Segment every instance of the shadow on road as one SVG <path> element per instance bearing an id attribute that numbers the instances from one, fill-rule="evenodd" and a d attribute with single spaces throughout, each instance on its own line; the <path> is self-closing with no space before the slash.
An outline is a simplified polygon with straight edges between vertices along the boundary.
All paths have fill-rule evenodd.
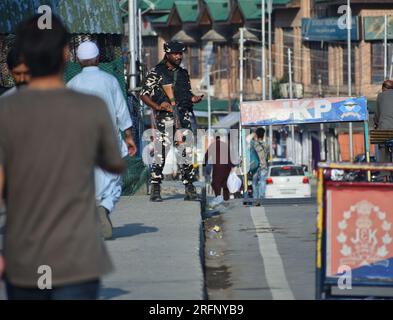
<path id="1" fill-rule="evenodd" d="M 120 296 L 130 293 L 129 291 L 124 290 L 117 288 L 106 288 L 102 287 L 100 291 L 100 295 L 99 299 L 102 300 L 108 300 L 112 299 L 117 298 Z"/>
<path id="2" fill-rule="evenodd" d="M 163 201 L 174 200 L 183 200 L 185 196 L 184 194 L 168 195 L 163 194 L 162 196 L 163 200 Z"/>
<path id="3" fill-rule="evenodd" d="M 140 234 L 147 233 L 157 232 L 159 229 L 155 227 L 144 226 L 142 223 L 135 223 L 133 224 L 127 224 L 120 227 L 114 227 L 113 230 L 113 239 L 121 238 L 130 237 Z"/>
<path id="4" fill-rule="evenodd" d="M 262 201 L 262 205 L 265 206 L 273 206 L 292 205 L 304 205 L 315 204 L 316 206 L 317 201 L 316 197 L 311 197 L 309 198 L 296 198 L 276 199 L 270 199 L 264 198 Z"/>

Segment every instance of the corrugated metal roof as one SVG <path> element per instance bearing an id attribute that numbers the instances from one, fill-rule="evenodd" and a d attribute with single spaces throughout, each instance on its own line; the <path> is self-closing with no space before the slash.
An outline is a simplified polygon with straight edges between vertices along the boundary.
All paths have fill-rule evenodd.
<path id="1" fill-rule="evenodd" d="M 154 24 L 166 24 L 168 22 L 169 14 L 167 14 L 154 18 L 152 18 L 151 23 Z"/>
<path id="2" fill-rule="evenodd" d="M 138 0 L 137 6 L 143 11 L 148 9 L 152 9 L 154 11 L 170 11 L 172 8 L 175 0 Z M 125 9 L 127 10 L 128 6 L 128 0 L 124 0 L 122 1 L 121 2 L 121 6 Z"/>
<path id="3" fill-rule="evenodd" d="M 244 1 L 239 1 L 239 7 L 243 15 L 246 20 L 260 20 L 261 18 L 261 14 L 260 3 L 256 3 L 258 2 L 254 0 L 242 0 Z"/>
<path id="4" fill-rule="evenodd" d="M 173 0 L 157 0 L 155 4 L 156 10 L 171 10 L 175 1 Z"/>
<path id="5" fill-rule="evenodd" d="M 121 17 L 119 5 L 117 0 L 82 0 L 78 1 L 68 0 L 2 0 L 0 3 L 0 33 L 13 33 L 16 25 L 25 18 L 36 13 L 39 6 L 44 5 L 48 5 L 52 8 L 53 12 L 59 16 L 67 26 L 71 33 L 104 33 L 119 34 L 123 33 L 123 25 Z"/>
<path id="6" fill-rule="evenodd" d="M 77 1 L 67 0 L 59 1 L 58 14 L 63 18 L 71 33 L 111 33 L 120 34 L 124 32 L 124 30 L 119 7 L 117 0 L 83 0 Z"/>
<path id="7" fill-rule="evenodd" d="M 12 33 L 16 25 L 25 18 L 33 14 L 36 10 L 36 8 L 41 4 L 37 4 L 32 0 L 4 0 L 0 2 L 0 33 Z M 42 4 L 48 4 L 47 1 L 43 2 Z"/>
<path id="8" fill-rule="evenodd" d="M 261 1 L 259 0 L 239 0 L 238 3 L 241 11 L 243 15 L 246 20 L 260 20 L 261 18 Z M 276 6 L 281 6 L 286 5 L 292 1 L 293 0 L 273 0 L 272 5 L 273 3 L 273 8 Z M 267 9 L 267 0 L 266 3 L 266 14 L 268 14 Z"/>
<path id="9" fill-rule="evenodd" d="M 154 6 L 154 10 L 156 7 L 156 2 L 157 4 L 158 0 L 152 0 L 148 1 L 142 0 L 138 0 L 137 4 L 138 10 L 139 8 L 143 11 L 148 9 L 152 7 L 150 6 Z M 128 10 L 128 1 L 124 0 L 120 2 L 121 7 L 126 10 L 127 8 Z"/>
<path id="10" fill-rule="evenodd" d="M 170 11 L 172 8 L 175 1 L 176 0 L 138 0 L 137 6 L 143 11 L 143 10 L 152 9 L 155 11 Z M 126 9 L 128 8 L 128 2 L 129 1 L 126 0 L 122 1 L 122 7 Z"/>
<path id="11" fill-rule="evenodd" d="M 201 10 L 197 0 L 138 0 L 138 6 L 143 10 L 149 8 L 148 4 L 152 4 L 155 8 L 151 10 L 151 13 L 164 13 L 164 11 L 170 11 L 176 9 L 180 18 L 183 23 L 196 23 Z M 227 0 L 205 0 L 205 3 L 209 11 L 211 18 L 216 22 L 223 22 L 228 21 L 230 13 Z M 261 18 L 261 0 L 238 0 L 238 4 L 243 15 L 246 20 L 256 20 Z M 273 6 L 281 6 L 287 4 L 294 0 L 273 0 Z M 154 23 L 167 23 L 163 15 L 162 18 L 154 19 Z M 124 8 L 126 3 L 124 2 Z"/>
<path id="12" fill-rule="evenodd" d="M 183 0 L 181 1 L 175 1 L 175 6 L 180 18 L 183 23 L 194 23 L 197 21 L 199 14 L 199 9 L 198 2 L 195 0 Z"/>
<path id="13" fill-rule="evenodd" d="M 285 5 L 291 2 L 292 1 L 294 0 L 273 0 L 273 5 Z"/>
<path id="14" fill-rule="evenodd" d="M 215 22 L 227 21 L 229 17 L 229 12 L 228 1 L 226 0 L 206 0 L 206 5 L 209 11 L 210 15 Z"/>

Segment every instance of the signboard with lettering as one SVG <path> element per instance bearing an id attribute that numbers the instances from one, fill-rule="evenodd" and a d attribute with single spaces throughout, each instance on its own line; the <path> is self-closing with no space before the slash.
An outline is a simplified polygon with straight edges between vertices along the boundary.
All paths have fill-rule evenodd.
<path id="1" fill-rule="evenodd" d="M 243 126 L 264 126 L 286 124 L 284 125 L 310 123 L 339 122 L 346 122 L 363 121 L 368 120 L 367 101 L 365 97 L 352 98 L 344 97 L 337 97 L 335 98 L 305 99 L 291 100 L 282 100 L 262 101 L 244 102 L 241 106 L 241 121 Z"/>
<path id="2" fill-rule="evenodd" d="M 351 184 L 345 185 L 338 183 L 328 183 L 326 187 L 326 277 L 334 278 L 340 276 L 344 270 L 351 270 L 352 282 L 376 280 L 393 281 L 393 209 L 391 202 L 393 195 L 392 185 L 374 184 Z"/>
<path id="3" fill-rule="evenodd" d="M 340 26 L 339 18 L 321 18 L 317 19 L 303 18 L 302 21 L 302 39 L 306 41 L 347 41 L 347 29 Z M 359 33 L 358 20 L 357 16 L 352 18 L 351 39 L 353 41 L 359 40 Z"/>
<path id="4" fill-rule="evenodd" d="M 385 22 L 384 16 L 381 16 L 377 17 L 364 17 L 364 39 L 367 40 L 383 40 L 384 38 Z M 393 39 L 393 16 L 387 16 L 387 39 Z"/>

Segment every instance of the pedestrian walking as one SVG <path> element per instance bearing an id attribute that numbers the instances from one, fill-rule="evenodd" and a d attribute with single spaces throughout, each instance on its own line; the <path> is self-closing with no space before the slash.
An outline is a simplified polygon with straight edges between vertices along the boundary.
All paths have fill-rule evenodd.
<path id="1" fill-rule="evenodd" d="M 99 50 L 96 44 L 90 41 L 85 41 L 78 46 L 77 53 L 77 58 L 82 68 L 82 72 L 77 75 L 67 83 L 68 87 L 77 91 L 98 96 L 105 101 L 114 126 L 118 133 L 118 141 L 122 157 L 130 156 L 134 156 L 137 150 L 134 142 L 132 130 L 132 120 L 127 107 L 126 101 L 118 81 L 115 77 L 106 72 L 99 69 Z M 120 200 L 122 189 L 121 176 L 112 174 L 98 167 L 95 172 L 96 197 L 102 228 L 102 234 L 105 239 L 111 239 L 113 234 L 112 222 L 109 216 L 113 211 L 116 204 Z M 121 132 L 124 132 L 125 139 L 122 139 Z"/>
<path id="2" fill-rule="evenodd" d="M 265 196 L 266 184 L 266 178 L 268 170 L 267 165 L 268 165 L 269 149 L 268 144 L 264 141 L 265 129 L 263 128 L 257 128 L 255 132 L 256 133 L 252 133 L 252 139 L 250 143 L 250 147 L 253 148 L 258 156 L 259 164 L 257 169 L 252 178 L 253 198 L 259 200 L 256 205 L 260 205 L 260 200 Z"/>
<path id="3" fill-rule="evenodd" d="M 212 165 L 212 180 L 211 185 L 214 192 L 216 198 L 214 199 L 213 203 L 217 202 L 218 203 L 221 199 L 227 202 L 230 198 L 230 193 L 227 184 L 228 178 L 231 171 L 234 166 L 231 161 L 230 154 L 230 144 L 227 129 L 220 129 L 215 139 L 217 139 L 209 147 L 207 152 L 205 155 L 205 165 Z"/>
<path id="4" fill-rule="evenodd" d="M 16 93 L 0 100 L 0 195 L 5 182 L 7 189 L 6 203 L 7 207 L 4 240 L 5 280 L 8 299 L 97 299 L 99 292 L 100 278 L 113 268 L 104 242 L 101 237 L 97 210 L 94 194 L 94 165 L 98 166 L 114 174 L 120 174 L 126 167 L 121 157 L 113 126 L 105 102 L 95 96 L 79 93 L 66 88 L 62 77 L 69 52 L 69 38 L 67 30 L 56 16 L 52 16 L 52 24 L 50 29 L 39 28 L 39 14 L 22 22 L 16 29 L 16 45 L 30 71 L 31 77 L 29 85 Z"/>
<path id="5" fill-rule="evenodd" d="M 385 80 L 382 85 L 382 92 L 378 94 L 377 99 L 376 110 L 374 115 L 374 119 L 375 129 L 388 130 L 393 130 L 393 80 Z M 391 157 L 390 152 L 386 149 L 385 145 L 379 145 L 379 162 L 391 162 Z"/>
<path id="6" fill-rule="evenodd" d="M 21 55 L 15 47 L 12 47 L 8 53 L 7 58 L 7 66 L 15 82 L 15 86 L 5 92 L 0 96 L 4 97 L 14 93 L 19 89 L 28 84 L 30 77 L 30 72 Z"/>
<path id="7" fill-rule="evenodd" d="M 173 142 L 173 133 L 176 132 L 175 137 L 178 147 L 184 142 L 192 140 L 193 136 L 192 128 L 193 108 L 193 104 L 200 102 L 203 97 L 192 94 L 190 80 L 187 70 L 180 66 L 186 48 L 182 42 L 172 41 L 164 44 L 165 55 L 162 61 L 151 70 L 144 81 L 141 96 L 142 101 L 152 109 L 154 113 L 155 127 L 155 148 L 154 160 L 151 167 L 151 177 L 152 191 L 150 200 L 154 202 L 162 202 L 160 185 L 163 179 L 163 170 L 168 151 Z M 193 157 L 192 151 L 192 147 L 185 147 L 178 153 L 180 158 L 178 162 L 180 166 L 180 172 L 182 181 L 185 186 L 185 200 L 197 200 L 198 198 L 194 184 L 195 174 L 192 161 Z"/>
<path id="8" fill-rule="evenodd" d="M 376 129 L 393 129 L 393 105 L 392 101 L 393 93 L 393 80 L 385 80 L 382 85 L 382 92 L 378 93 L 377 100 L 376 110 L 374 116 L 374 123 Z"/>

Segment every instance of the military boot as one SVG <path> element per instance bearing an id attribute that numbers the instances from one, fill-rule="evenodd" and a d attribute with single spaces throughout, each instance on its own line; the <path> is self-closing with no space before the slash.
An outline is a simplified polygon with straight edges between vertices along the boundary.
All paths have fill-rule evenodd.
<path id="1" fill-rule="evenodd" d="M 152 189 L 151 192 L 150 201 L 155 202 L 161 202 L 163 201 L 160 194 L 160 184 L 153 184 L 151 185 Z"/>
<path id="2" fill-rule="evenodd" d="M 190 201 L 199 200 L 198 193 L 197 195 L 196 189 L 194 185 L 190 183 L 185 186 L 185 196 L 184 200 L 186 201 Z"/>

